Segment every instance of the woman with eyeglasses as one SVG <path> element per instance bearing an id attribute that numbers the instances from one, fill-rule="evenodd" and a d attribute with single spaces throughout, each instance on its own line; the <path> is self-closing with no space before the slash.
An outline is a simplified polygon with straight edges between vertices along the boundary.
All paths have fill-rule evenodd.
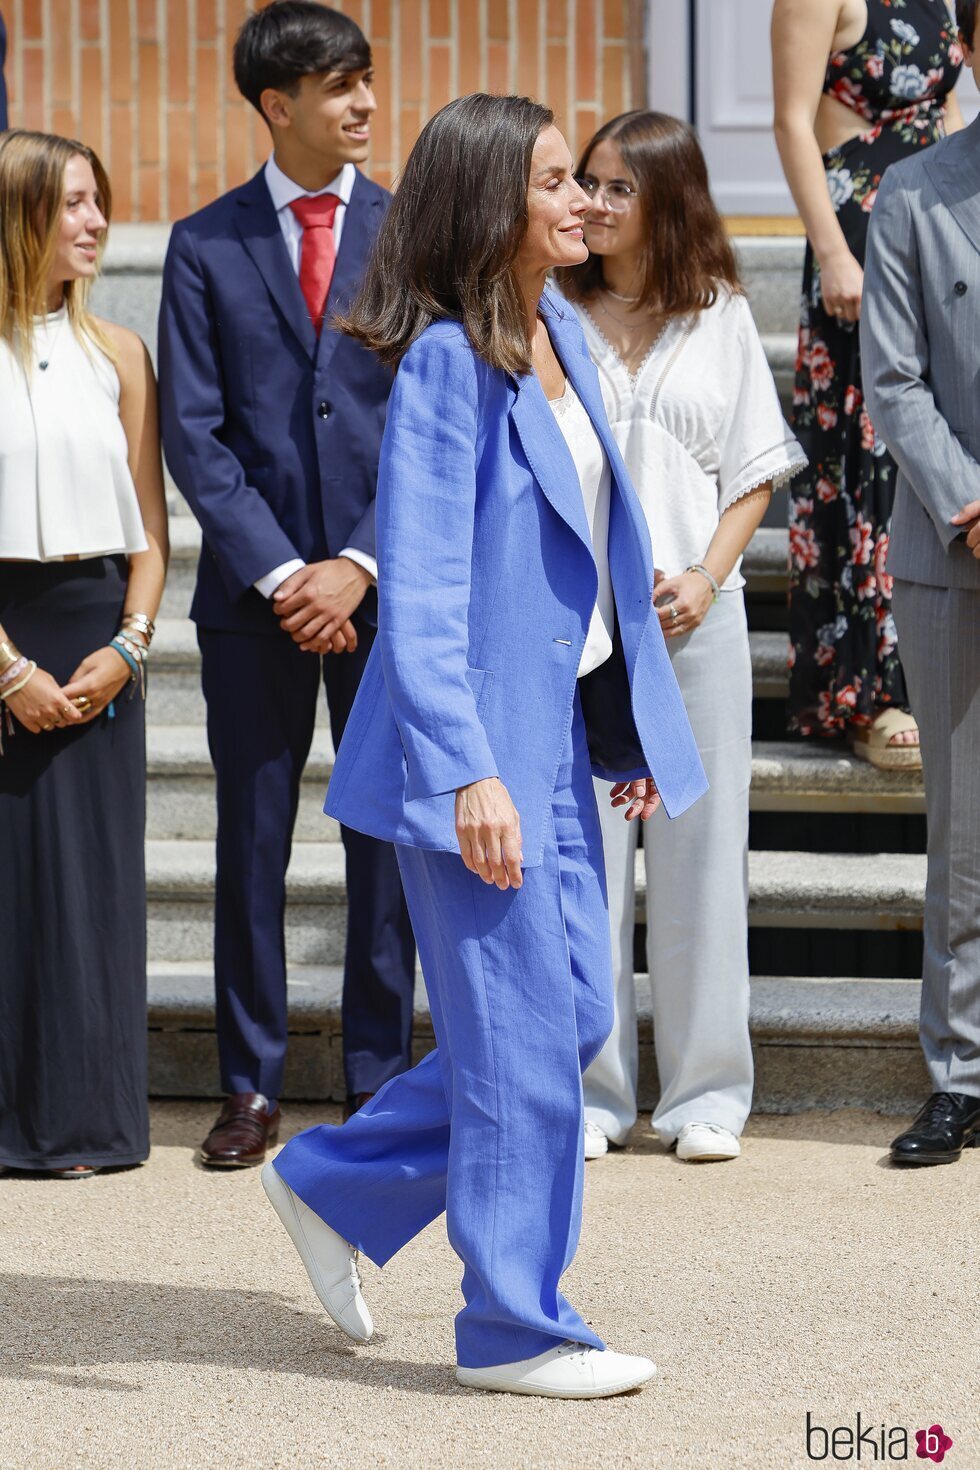
<path id="1" fill-rule="evenodd" d="M 634 111 L 607 122 L 586 146 L 576 175 L 593 203 L 584 221 L 588 263 L 555 272 L 561 289 L 575 309 L 599 372 L 610 421 L 648 520 L 655 553 L 658 615 L 709 781 L 708 794 L 671 825 L 654 817 L 644 830 L 648 959 L 660 1095 L 651 1123 L 663 1143 L 689 1162 L 735 1158 L 751 1102 L 753 1071 L 748 1025 L 747 864 L 752 678 L 740 566 L 742 554 L 765 513 L 774 485 L 805 465 L 805 457 L 783 420 L 774 385 L 723 227 L 710 195 L 705 161 L 692 128 L 659 112 Z M 637 830 L 601 808 L 618 1013 L 610 1038 L 585 1075 L 586 1155 L 593 1158 L 625 1140 L 637 1116 L 637 1048 L 633 961 Z"/>

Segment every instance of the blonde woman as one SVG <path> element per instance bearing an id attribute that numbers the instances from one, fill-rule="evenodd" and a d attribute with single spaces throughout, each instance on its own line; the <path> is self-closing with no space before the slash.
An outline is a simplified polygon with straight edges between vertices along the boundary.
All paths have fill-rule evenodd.
<path id="1" fill-rule="evenodd" d="M 599 373 L 607 412 L 649 523 L 657 564 L 656 602 L 673 667 L 709 781 L 708 794 L 670 825 L 656 815 L 643 831 L 647 886 L 647 942 L 660 1096 L 651 1122 L 664 1145 L 689 1162 L 735 1158 L 751 1101 L 753 1074 L 748 1022 L 747 859 L 752 680 L 740 565 L 743 552 L 764 514 L 773 487 L 806 462 L 782 417 L 774 385 L 723 226 L 710 196 L 705 160 L 691 127 L 662 113 L 637 111 L 610 120 L 586 145 L 576 175 L 593 203 L 584 223 L 590 258 L 583 267 L 556 272 L 562 289 L 573 305 Z M 608 1042 L 584 1076 L 587 1157 L 623 1143 L 636 1117 L 637 1050 L 633 963 L 637 827 L 600 805 L 616 983 L 616 1020 Z"/>
<path id="2" fill-rule="evenodd" d="M 16 130 L 0 137 L 0 717 L 4 726 L 0 762 L 0 892 L 3 896 L 3 984 L 0 988 L 0 1166 L 86 1179 L 102 1166 L 134 1165 L 147 1157 L 144 836 L 145 779 L 143 702 L 145 664 L 164 581 L 168 544 L 153 372 L 145 348 L 135 334 L 91 315 L 86 303 L 104 245 L 110 211 L 110 185 L 96 154 L 79 142 Z"/>

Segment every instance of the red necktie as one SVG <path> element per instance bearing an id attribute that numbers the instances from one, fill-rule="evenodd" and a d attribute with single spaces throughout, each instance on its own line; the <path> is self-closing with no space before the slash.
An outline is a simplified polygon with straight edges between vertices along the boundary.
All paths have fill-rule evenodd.
<path id="1" fill-rule="evenodd" d="M 341 201 L 338 195 L 322 193 L 315 195 L 302 197 L 291 202 L 289 207 L 303 228 L 299 281 L 315 331 L 320 334 L 325 306 L 333 274 L 336 254 L 333 229 L 336 210 Z"/>

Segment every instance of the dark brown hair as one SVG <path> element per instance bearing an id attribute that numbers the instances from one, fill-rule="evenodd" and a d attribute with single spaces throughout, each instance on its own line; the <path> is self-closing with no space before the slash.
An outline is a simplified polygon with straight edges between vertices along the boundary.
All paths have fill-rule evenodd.
<path id="1" fill-rule="evenodd" d="M 575 175 L 587 175 L 592 152 L 602 140 L 614 141 L 638 192 L 648 244 L 639 294 L 642 303 L 672 318 L 712 306 L 722 286 L 740 294 L 742 289 L 734 252 L 710 193 L 706 163 L 693 128 L 685 122 L 660 112 L 637 110 L 620 115 L 602 126 L 585 147 Z M 563 293 L 572 300 L 587 301 L 603 286 L 602 256 L 592 254 L 583 266 L 559 268 L 554 274 Z"/>
<path id="2" fill-rule="evenodd" d="M 311 0 L 275 0 L 270 4 L 251 13 L 240 27 L 233 49 L 233 73 L 239 90 L 264 118 L 260 99 L 263 91 L 269 88 L 295 96 L 304 76 L 334 72 L 343 74 L 371 69 L 372 61 L 370 46 L 357 24 L 339 11 Z"/>
<path id="3" fill-rule="evenodd" d="M 975 40 L 978 6 L 980 0 L 956 0 L 956 16 L 958 27 L 964 41 L 972 50 Z"/>
<path id="4" fill-rule="evenodd" d="M 518 375 L 531 371 L 527 313 L 513 270 L 528 224 L 527 197 L 532 152 L 540 132 L 554 121 L 551 110 L 527 98 L 476 93 L 448 103 L 426 124 L 407 160 L 391 206 L 380 229 L 373 257 L 353 309 L 335 324 L 372 350 L 385 365 L 396 366 L 411 344 L 433 322 L 444 319 L 460 320 L 475 351 L 490 365 Z"/>

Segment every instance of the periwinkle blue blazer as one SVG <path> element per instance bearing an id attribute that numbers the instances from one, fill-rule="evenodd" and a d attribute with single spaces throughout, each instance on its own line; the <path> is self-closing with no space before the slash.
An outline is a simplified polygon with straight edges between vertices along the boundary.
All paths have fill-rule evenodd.
<path id="1" fill-rule="evenodd" d="M 401 360 L 391 397 L 380 459 L 377 504 L 379 630 L 337 756 L 324 810 L 349 826 L 385 840 L 435 850 L 456 851 L 455 791 L 480 778 L 500 776 L 520 814 L 525 867 L 541 864 L 552 794 L 572 714 L 577 671 L 597 593 L 598 578 L 577 470 L 535 374 L 517 380 L 479 359 L 458 322 L 444 321 L 427 328 Z M 546 292 L 540 308 L 558 355 L 608 454 L 613 477 L 608 548 L 618 618 L 613 657 L 579 682 L 595 775 L 613 782 L 653 774 L 669 816 L 679 815 L 706 790 L 707 783 L 652 602 L 654 567 L 647 524 L 606 419 L 596 370 L 574 315 Z"/>

